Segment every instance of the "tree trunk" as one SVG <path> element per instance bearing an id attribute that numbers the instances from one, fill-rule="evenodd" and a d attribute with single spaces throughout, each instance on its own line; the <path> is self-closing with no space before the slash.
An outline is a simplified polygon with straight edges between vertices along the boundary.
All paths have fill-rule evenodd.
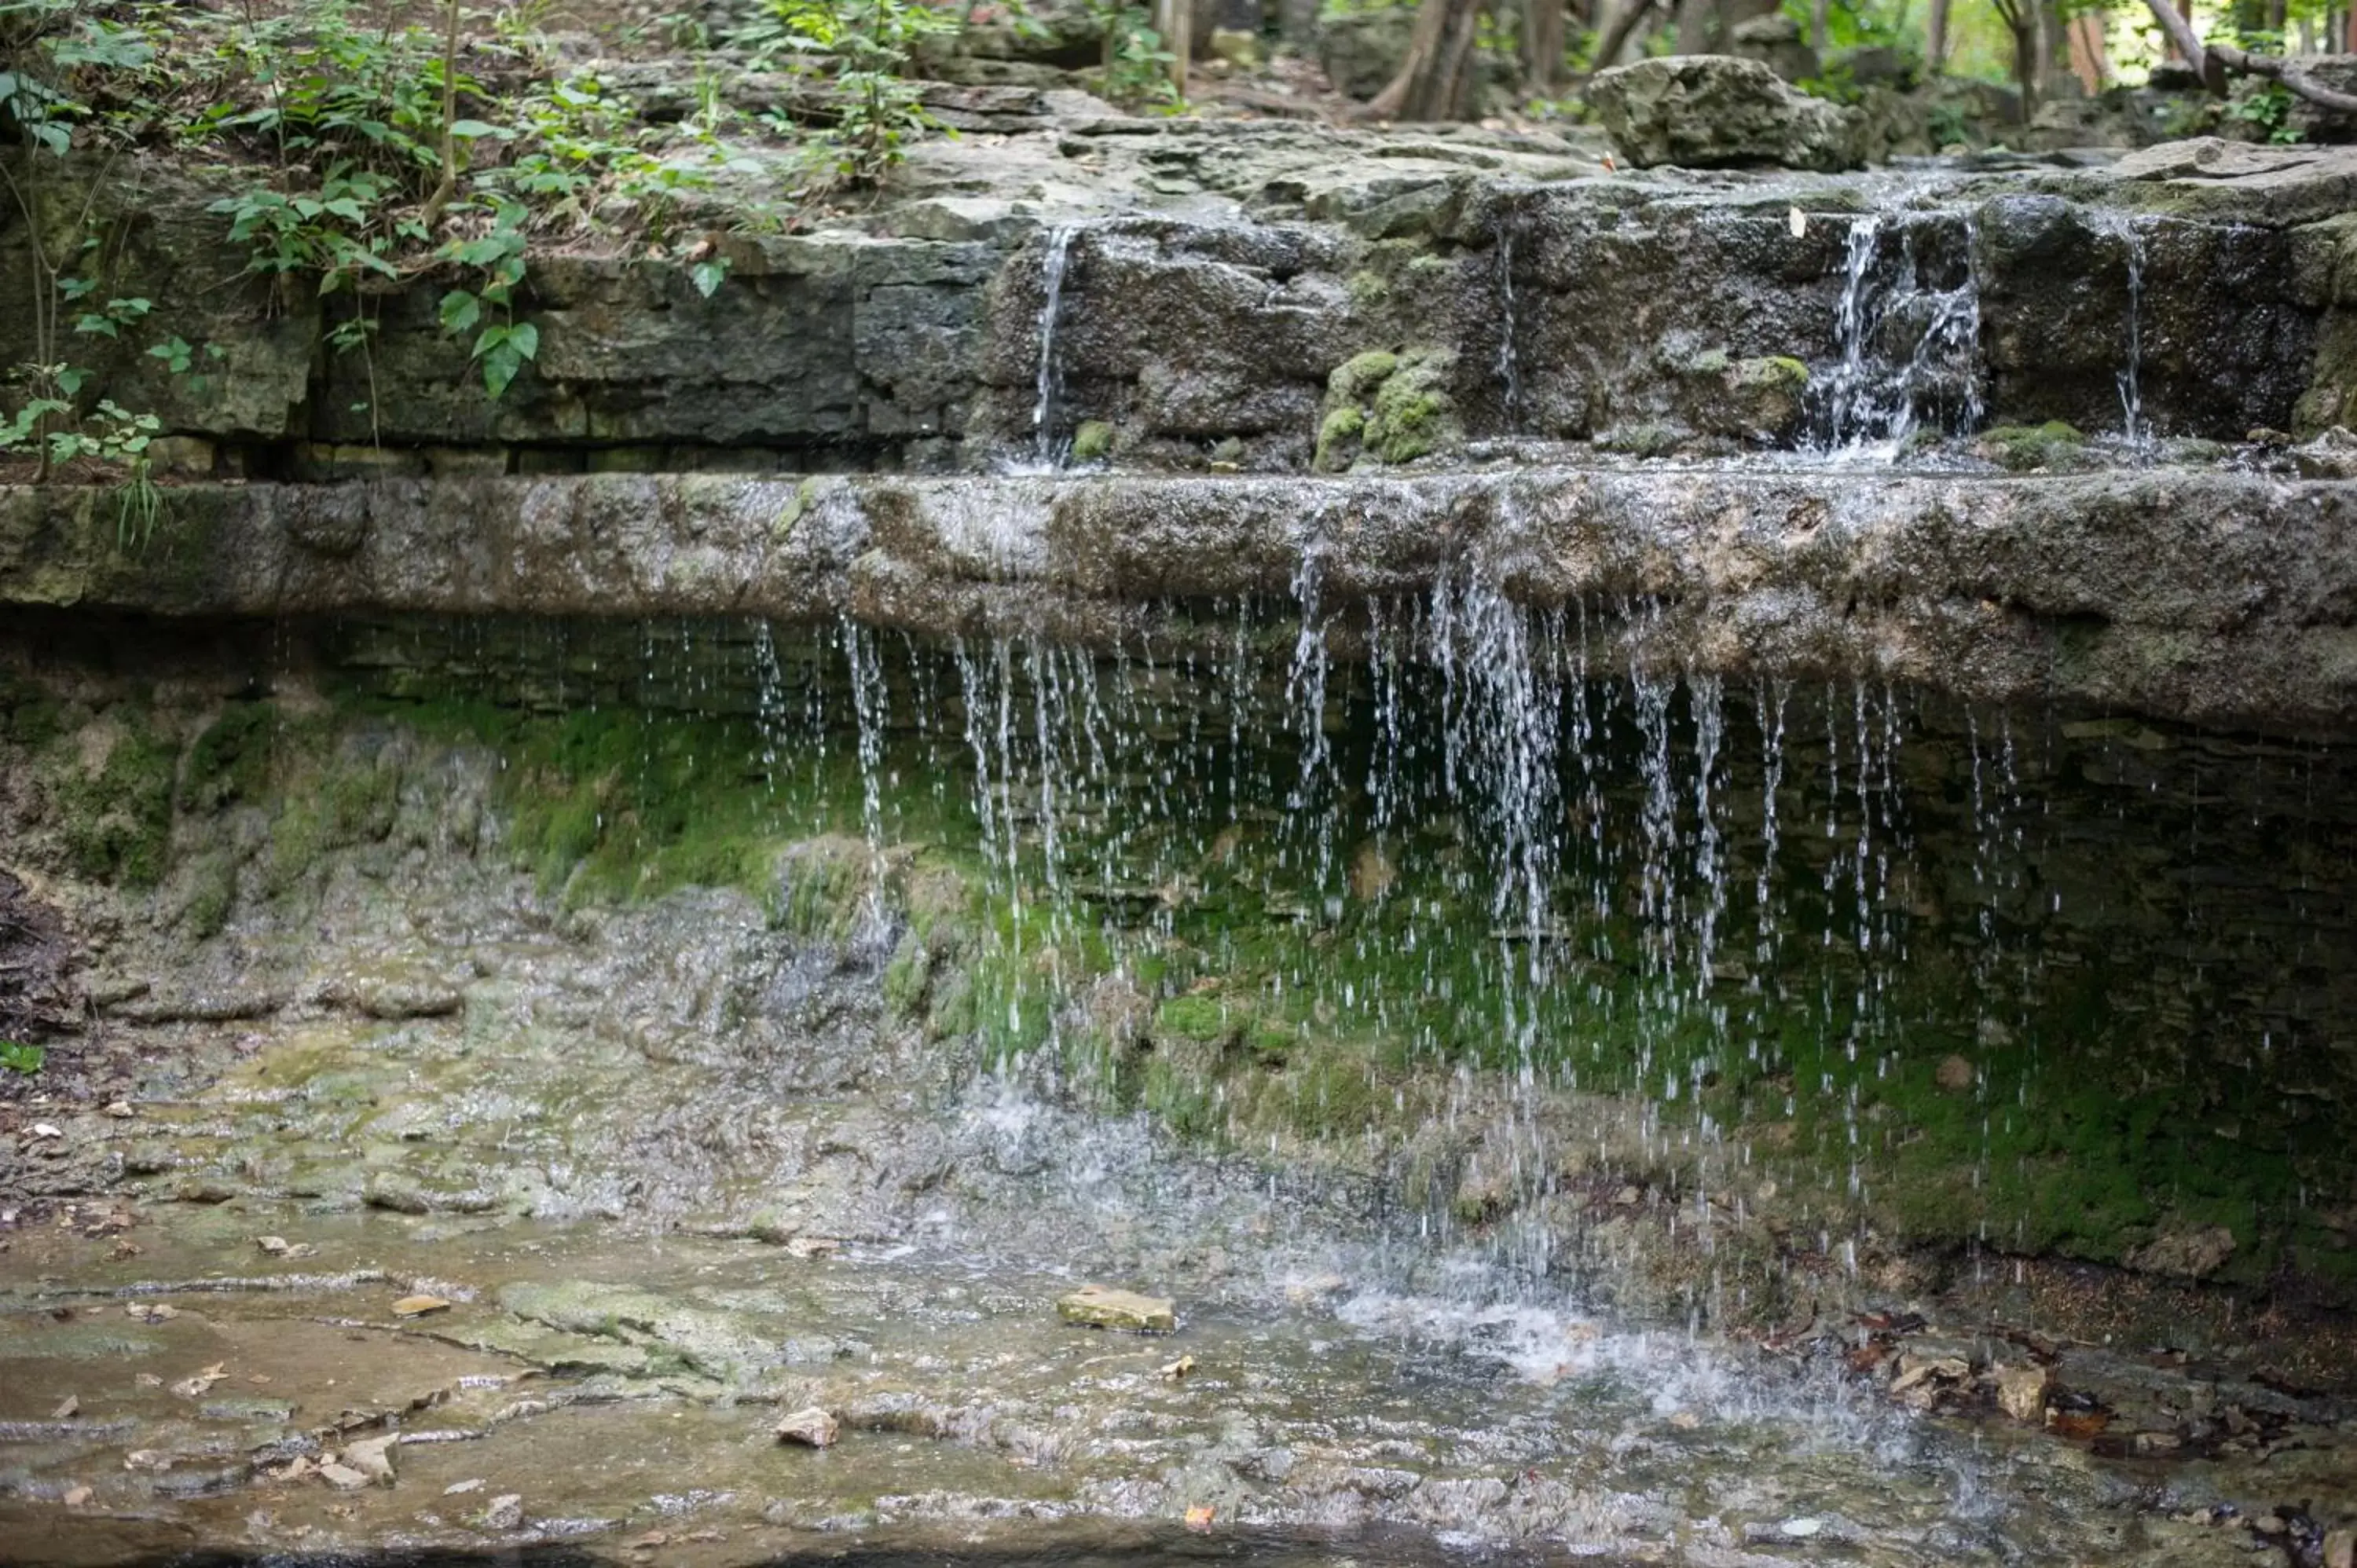
<path id="1" fill-rule="evenodd" d="M 1563 81 L 1566 41 L 1566 13 L 1564 0 L 1525 0 L 1523 25 L 1523 57 L 1530 85 L 1542 92 L 1551 92 Z"/>
<path id="2" fill-rule="evenodd" d="M 1810 46 L 1821 53 L 1826 48 L 1829 33 L 1829 0 L 1812 0 L 1810 31 Z"/>
<path id="3" fill-rule="evenodd" d="M 1474 41 L 1483 0 L 1422 0 L 1406 55 L 1396 76 L 1367 106 L 1367 113 L 1374 118 L 1425 122 L 1464 118 L 1469 93 Z"/>
<path id="4" fill-rule="evenodd" d="M 1943 73 L 1946 56 L 1950 0 L 1931 0 L 1927 22 L 1926 69 L 1928 74 L 1935 76 Z"/>
<path id="5" fill-rule="evenodd" d="M 1592 63 L 1592 70 L 1600 70 L 1618 63 L 1631 38 L 1650 13 L 1653 0 L 1623 0 L 1605 24 Z"/>
<path id="6" fill-rule="evenodd" d="M 1709 52 L 1711 0 L 1677 0 L 1674 52 L 1683 56 Z"/>
<path id="7" fill-rule="evenodd" d="M 1157 0 L 1158 21 L 1165 46 L 1172 55 L 1170 72 L 1173 88 L 1179 101 L 1186 100 L 1189 84 L 1189 69 L 1193 44 L 1192 27 L 1195 0 Z"/>

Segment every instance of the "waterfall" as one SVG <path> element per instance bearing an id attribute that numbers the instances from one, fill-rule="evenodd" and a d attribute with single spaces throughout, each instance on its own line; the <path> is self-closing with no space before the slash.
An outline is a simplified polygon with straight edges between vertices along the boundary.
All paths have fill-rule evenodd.
<path id="1" fill-rule="evenodd" d="M 1496 372 L 1501 388 L 1502 411 L 1507 429 L 1511 432 L 1521 427 L 1521 393 L 1516 343 L 1518 329 L 1512 275 L 1515 230 L 1512 221 L 1500 228 L 1497 267 L 1501 317 Z"/>
<path id="2" fill-rule="evenodd" d="M 1056 338 L 1062 308 L 1062 295 L 1072 243 L 1081 228 L 1076 223 L 1054 226 L 1048 237 L 1042 261 L 1043 296 L 1038 328 L 1039 352 L 1032 422 L 1034 454 L 1039 462 L 1053 467 L 1060 464 L 1062 448 L 1056 436 L 1053 420 L 1056 398 L 1060 390 L 1060 376 L 1056 357 Z"/>
<path id="3" fill-rule="evenodd" d="M 1896 447 L 1921 429 L 1958 435 L 1975 429 L 1985 416 L 1979 354 L 1980 301 L 1971 261 L 1973 235 L 1970 220 L 1949 213 L 1867 214 L 1853 222 L 1848 234 L 1835 324 L 1839 360 L 1813 381 L 1809 392 L 1817 447 L 1828 453 Z"/>
<path id="4" fill-rule="evenodd" d="M 2141 448 L 2148 443 L 2150 433 L 2144 424 L 2140 386 L 2143 328 L 2142 307 L 2146 250 L 2144 238 L 2132 215 L 2121 219 L 2118 231 L 2123 240 L 2127 282 L 2127 351 L 2125 368 L 2116 374 L 2124 421 L 2124 435 L 2130 445 Z"/>

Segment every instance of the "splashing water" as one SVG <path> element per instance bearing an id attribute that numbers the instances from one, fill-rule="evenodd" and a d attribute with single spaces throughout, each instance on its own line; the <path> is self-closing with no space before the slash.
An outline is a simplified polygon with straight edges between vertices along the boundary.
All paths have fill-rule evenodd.
<path id="1" fill-rule="evenodd" d="M 2127 282 L 2127 351 L 2125 365 L 2116 376 L 2123 413 L 2125 439 L 2139 450 L 2148 445 L 2151 435 L 2144 421 L 2140 388 L 2143 328 L 2143 294 L 2146 249 L 2144 235 L 2132 216 L 2121 219 L 2117 231 L 2123 242 Z"/>

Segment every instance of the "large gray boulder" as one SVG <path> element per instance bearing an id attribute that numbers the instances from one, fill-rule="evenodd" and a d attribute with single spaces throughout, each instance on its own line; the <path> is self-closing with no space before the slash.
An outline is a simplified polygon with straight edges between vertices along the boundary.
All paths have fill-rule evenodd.
<path id="1" fill-rule="evenodd" d="M 1637 166 L 1727 167 L 1767 165 L 1826 171 L 1861 166 L 1864 159 L 1857 117 L 1837 105 L 1800 93 L 1759 60 L 1728 56 L 1692 55 L 1652 59 L 1599 72 L 1588 84 L 1587 100 L 1625 160 Z"/>

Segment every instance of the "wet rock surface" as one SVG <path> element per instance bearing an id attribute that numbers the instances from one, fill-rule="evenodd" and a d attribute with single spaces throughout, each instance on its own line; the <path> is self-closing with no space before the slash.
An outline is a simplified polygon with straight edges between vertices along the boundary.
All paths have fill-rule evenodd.
<path id="1" fill-rule="evenodd" d="M 296 487 L 225 487 L 179 491 L 181 533 L 142 557 L 114 551 L 112 518 L 72 491 L 22 490 L 0 499 L 0 598 L 17 605 L 199 616 L 393 611 L 472 614 L 759 613 L 791 624 L 850 616 L 924 635 L 1042 633 L 1106 648 L 1134 635 L 1199 636 L 1175 604 L 1290 593 L 1310 562 L 1328 606 L 1426 589 L 1469 568 L 1533 606 L 1586 605 L 1602 660 L 1754 675 L 1900 678 L 1977 700 L 2055 700 L 2213 724 L 2334 735 L 2349 727 L 2350 489 L 2344 481 L 2292 481 L 2282 472 L 2127 471 L 2009 478 L 1936 471 L 1889 474 L 1864 487 L 1839 471 L 1645 467 L 1322 478 L 1235 476 L 769 481 L 721 477 L 389 482 L 350 492 L 367 521 L 352 550 L 322 555 L 285 525 L 308 492 Z M 362 1011 L 446 1007 L 446 989 L 378 982 L 345 992 Z"/>

